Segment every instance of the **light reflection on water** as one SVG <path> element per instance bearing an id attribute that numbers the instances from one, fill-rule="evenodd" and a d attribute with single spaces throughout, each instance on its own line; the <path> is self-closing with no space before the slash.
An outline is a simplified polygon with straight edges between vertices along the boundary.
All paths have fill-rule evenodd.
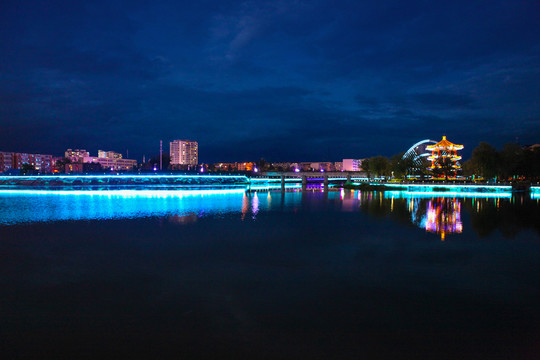
<path id="1" fill-rule="evenodd" d="M 52 349 L 75 349 L 64 358 L 109 358 L 132 358 L 121 353 L 124 344 L 131 349 L 149 349 L 141 358 L 155 358 L 155 350 L 170 344 L 171 358 L 259 358 L 270 349 L 276 349 L 269 358 L 325 358 L 354 359 L 368 351 L 366 358 L 444 358 L 455 359 L 534 358 L 539 343 L 540 297 L 540 242 L 531 229 L 540 235 L 540 205 L 527 197 L 458 197 L 446 194 L 418 195 L 404 192 L 322 191 L 316 188 L 306 191 L 210 191 L 67 193 L 0 193 L 0 286 L 0 315 L 3 331 L 3 344 L 10 344 L 14 355 L 4 358 L 38 358 Z M 445 243 L 425 226 L 444 227 Z M 502 238 L 520 233 L 511 241 Z M 238 353 L 246 347 L 252 352 Z"/>
<path id="2" fill-rule="evenodd" d="M 357 199 L 358 206 L 368 213 L 374 216 L 389 216 L 403 222 L 408 222 L 430 233 L 438 234 L 443 242 L 450 235 L 458 235 L 464 232 L 473 230 L 481 236 L 487 236 L 497 229 L 505 236 L 512 237 L 523 229 L 533 229 L 540 235 L 540 203 L 535 197 L 524 194 L 500 193 L 468 193 L 458 194 L 451 192 L 407 192 L 403 191 L 367 192 L 356 191 L 342 194 L 344 210 L 356 207 L 351 202 Z M 463 218 L 467 212 L 468 223 L 466 228 Z"/>
<path id="3" fill-rule="evenodd" d="M 182 224 L 195 222 L 197 218 L 205 216 L 219 216 L 230 213 L 240 214 L 242 219 L 255 219 L 260 211 L 269 211 L 272 207 L 272 197 L 281 197 L 281 193 L 277 191 L 257 192 L 247 192 L 243 189 L 221 189 L 219 190 L 122 190 L 84 191 L 38 191 L 34 190 L 14 191 L 0 191 L 0 225 L 11 225 L 25 223 L 60 221 L 94 220 L 122 219 L 152 217 L 168 217 L 171 222 Z M 293 207 L 300 203 L 301 191 L 291 191 L 280 201 L 274 206 Z"/>
<path id="4" fill-rule="evenodd" d="M 8 225 L 10 224 L 70 220 L 86 220 L 132 218 L 159 216 L 173 216 L 177 218 L 184 216 L 217 214 L 238 211 L 238 206 L 244 194 L 244 189 L 224 189 L 216 190 L 192 191 L 188 190 L 166 191 L 125 190 L 113 191 L 61 191 L 41 192 L 37 191 L 0 193 L 0 224 Z"/>
<path id="5" fill-rule="evenodd" d="M 456 194 L 447 192 L 429 193 L 389 191 L 383 192 L 373 192 L 339 189 L 322 192 L 317 188 L 302 192 L 297 189 L 284 192 L 272 190 L 248 192 L 242 189 L 196 190 L 156 190 L 52 191 L 22 191 L 18 192 L 0 191 L 0 226 L 27 223 L 61 221 L 122 219 L 152 217 L 167 217 L 170 222 L 180 224 L 192 223 L 205 216 L 222 216 L 226 214 L 237 214 L 243 220 L 256 220 L 261 213 L 273 211 L 322 211 L 361 212 L 376 216 L 387 216 L 411 223 L 427 232 L 437 234 L 443 242 L 448 235 L 464 233 L 463 211 L 471 213 L 473 229 L 483 236 L 498 228 L 512 235 L 516 228 L 529 227 L 536 229 L 539 207 L 538 199 L 512 196 L 508 193 L 487 194 L 475 193 Z"/>
<path id="6" fill-rule="evenodd" d="M 455 198 L 445 198 L 440 198 L 429 200 L 427 206 L 427 214 L 425 220 L 425 229 L 430 232 L 440 234 L 442 242 L 444 240 L 447 233 L 461 233 L 463 230 L 463 225 L 461 219 L 461 201 Z"/>

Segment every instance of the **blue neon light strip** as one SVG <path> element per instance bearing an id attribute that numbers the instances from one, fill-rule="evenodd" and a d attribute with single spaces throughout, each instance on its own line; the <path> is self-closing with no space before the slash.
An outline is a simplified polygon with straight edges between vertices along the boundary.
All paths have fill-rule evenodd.
<path id="1" fill-rule="evenodd" d="M 512 191 L 512 186 L 506 185 L 461 185 L 457 184 L 453 185 L 433 184 L 390 184 L 370 183 L 370 185 L 383 185 L 387 187 L 408 188 L 435 188 L 433 187 L 441 188 L 445 188 L 454 189 L 458 188 L 475 189 L 484 189 L 488 190 L 488 189 L 508 191 Z"/>
<path id="2" fill-rule="evenodd" d="M 452 197 L 467 198 L 471 197 L 478 198 L 511 198 L 513 193 L 500 192 L 496 193 L 476 192 L 444 192 L 422 191 L 386 191 L 384 194 L 385 198 L 393 197 L 400 198 L 400 197 L 404 198 L 429 197 L 427 198 L 436 197 Z"/>
<path id="3" fill-rule="evenodd" d="M 242 188 L 237 189 L 219 189 L 197 190 L 116 190 L 28 190 L 24 189 L 18 190 L 0 190 L 0 195 L 75 195 L 98 196 L 110 196 L 133 197 L 165 197 L 172 196 L 176 197 L 191 196 L 218 195 L 233 194 L 244 193 L 246 189 Z"/>
<path id="4" fill-rule="evenodd" d="M 276 189 L 280 189 L 282 185 L 276 184 L 268 184 L 266 185 L 260 184 L 256 185 L 253 185 L 249 188 L 252 190 L 263 190 Z M 288 189 L 298 189 L 302 188 L 302 184 L 289 184 L 285 186 Z"/>
<path id="5" fill-rule="evenodd" d="M 100 179 L 107 178 L 172 178 L 224 178 L 228 179 L 233 178 L 248 180 L 247 176 L 243 175 L 176 175 L 45 175 L 43 176 L 0 176 L 0 179 L 4 180 L 15 179 L 62 179 L 67 178 L 71 179 L 78 178 Z"/>
<path id="6" fill-rule="evenodd" d="M 248 181 L 255 182 L 281 182 L 281 178 L 252 178 Z M 285 182 L 301 182 L 303 178 L 299 177 L 295 177 L 291 178 L 290 177 L 288 178 L 284 178 Z M 328 180 L 331 181 L 344 181 L 348 179 L 345 177 L 329 177 Z M 308 182 L 309 181 L 323 181 L 326 179 L 319 177 L 307 177 Z M 367 180 L 367 178 L 351 178 L 351 180 Z"/>

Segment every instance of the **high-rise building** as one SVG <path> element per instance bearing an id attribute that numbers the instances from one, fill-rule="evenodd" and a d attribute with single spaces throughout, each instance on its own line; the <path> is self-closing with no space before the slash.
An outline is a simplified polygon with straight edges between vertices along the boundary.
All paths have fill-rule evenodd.
<path id="1" fill-rule="evenodd" d="M 171 165 L 183 165 L 194 166 L 198 164 L 198 144 L 196 141 L 186 140 L 175 140 L 170 143 L 170 161 Z"/>

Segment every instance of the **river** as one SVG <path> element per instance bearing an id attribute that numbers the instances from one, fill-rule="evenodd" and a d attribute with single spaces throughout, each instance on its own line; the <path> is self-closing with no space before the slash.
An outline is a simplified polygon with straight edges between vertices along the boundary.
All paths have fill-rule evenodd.
<path id="1" fill-rule="evenodd" d="M 368 192 L 315 188 L 306 190 L 247 192 L 241 189 L 188 191 L 33 191 L 0 193 L 0 334 L 4 358 L 188 358 L 349 359 L 367 358 L 494 359 L 498 358 L 531 359 L 540 354 L 540 205 L 537 197 L 511 194 L 419 194 L 404 192 Z"/>

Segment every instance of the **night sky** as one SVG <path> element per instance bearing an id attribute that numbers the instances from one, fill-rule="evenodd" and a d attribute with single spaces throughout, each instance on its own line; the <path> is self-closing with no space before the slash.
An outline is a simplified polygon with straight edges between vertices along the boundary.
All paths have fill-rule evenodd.
<path id="1" fill-rule="evenodd" d="M 465 157 L 482 140 L 498 147 L 517 140 L 520 144 L 540 143 L 540 1 L 421 1 L 417 0 L 373 1 L 110 1 L 2 1 L 0 5 L 0 151 L 33 152 L 60 155 L 68 148 L 87 148 L 95 157 L 98 149 L 120 151 L 138 159 L 158 153 L 161 138 L 168 152 L 168 140 L 190 139 L 199 141 L 199 162 L 258 160 L 261 156 L 270 161 L 334 161 L 380 155 L 390 156 L 405 150 L 416 141 L 427 138 L 439 140 L 444 133 L 455 143 L 465 145 Z"/>

